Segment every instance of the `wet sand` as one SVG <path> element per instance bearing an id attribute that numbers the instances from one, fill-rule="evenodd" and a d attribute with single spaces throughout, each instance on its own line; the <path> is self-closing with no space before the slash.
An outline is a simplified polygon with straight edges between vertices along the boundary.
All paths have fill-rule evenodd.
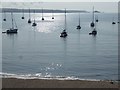
<path id="1" fill-rule="evenodd" d="M 118 88 L 118 84 L 117 82 L 103 81 L 95 81 L 79 80 L 51 80 L 35 79 L 23 79 L 7 78 L 3 78 L 2 81 L 2 88 Z"/>

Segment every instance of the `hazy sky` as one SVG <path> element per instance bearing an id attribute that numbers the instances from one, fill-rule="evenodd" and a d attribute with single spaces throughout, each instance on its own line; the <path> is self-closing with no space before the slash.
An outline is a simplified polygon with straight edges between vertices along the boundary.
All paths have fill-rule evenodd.
<path id="1" fill-rule="evenodd" d="M 5 0 L 6 2 L 7 3 L 2 3 L 2 7 L 7 7 L 12 8 L 10 7 L 17 8 L 40 8 L 44 7 L 42 8 L 53 9 L 63 9 L 65 8 L 70 9 L 74 9 L 83 10 L 92 11 L 92 7 L 94 6 L 96 10 L 98 10 L 102 12 L 118 12 L 118 0 L 84 0 L 84 3 L 83 1 L 82 3 L 83 0 L 71 0 L 68 2 L 62 2 L 66 0 L 44 0 L 44 3 L 43 0 L 20 0 L 19 1 L 18 3 L 18 0 Z M 102 1 L 103 1 L 104 1 L 103 3 Z M 105 1 L 107 1 L 106 3 Z M 21 4 L 20 2 L 21 1 Z M 27 2 L 28 1 L 30 2 Z M 38 2 L 35 2 L 36 1 Z"/>
<path id="2" fill-rule="evenodd" d="M 0 1 L 9 2 L 17 2 L 15 1 L 19 2 L 23 1 L 21 2 L 32 2 L 30 1 L 36 2 L 40 1 L 49 2 L 84 2 L 82 1 L 87 2 L 116 2 L 120 1 L 120 0 L 2 0 Z"/>

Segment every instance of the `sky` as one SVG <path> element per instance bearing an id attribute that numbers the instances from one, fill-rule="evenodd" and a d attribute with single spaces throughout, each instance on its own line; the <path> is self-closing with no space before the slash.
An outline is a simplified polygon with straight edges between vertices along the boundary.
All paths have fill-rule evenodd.
<path id="1" fill-rule="evenodd" d="M 120 0 L 2 0 L 0 1 L 9 2 L 32 2 L 30 1 L 35 2 L 41 2 L 39 1 L 44 2 L 42 1 L 47 2 L 84 2 L 82 1 L 87 2 L 119 2 Z"/>
<path id="2" fill-rule="evenodd" d="M 15 8 L 43 8 L 41 7 L 48 9 L 63 9 L 65 8 L 70 9 L 81 10 L 92 11 L 92 8 L 94 5 L 95 9 L 96 10 L 103 12 L 118 12 L 118 1 L 120 0 L 84 0 L 84 3 L 83 0 L 69 0 L 69 2 L 64 0 L 43 0 L 45 1 L 41 0 L 18 0 L 20 1 L 16 0 L 4 0 L 4 3 L 2 0 L 2 7 Z"/>

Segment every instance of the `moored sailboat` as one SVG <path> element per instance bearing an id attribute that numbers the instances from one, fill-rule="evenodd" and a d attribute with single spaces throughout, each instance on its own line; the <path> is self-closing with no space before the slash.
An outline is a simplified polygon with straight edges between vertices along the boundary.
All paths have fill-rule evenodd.
<path id="1" fill-rule="evenodd" d="M 114 20 L 114 18 L 113 16 L 112 24 L 116 24 Z"/>
<path id="2" fill-rule="evenodd" d="M 88 34 L 91 35 L 95 35 L 93 36 L 97 35 L 96 24 L 95 22 L 95 27 L 94 27 L 92 32 Z"/>
<path id="3" fill-rule="evenodd" d="M 18 29 L 17 30 L 17 25 L 13 16 L 13 13 L 11 12 L 12 25 L 12 27 L 5 32 L 8 34 L 10 34 L 17 33 Z M 14 22 L 15 22 L 16 23 L 14 23 Z M 14 25 L 15 24 L 15 27 Z"/>
<path id="4" fill-rule="evenodd" d="M 52 9 L 52 19 L 54 19 L 54 11 Z"/>
<path id="5" fill-rule="evenodd" d="M 95 21 L 98 22 L 99 22 L 98 17 L 98 15 L 95 16 Z"/>
<path id="6" fill-rule="evenodd" d="M 35 21 L 35 9 L 34 11 L 34 21 L 32 25 L 33 26 L 37 26 L 37 23 Z"/>
<path id="7" fill-rule="evenodd" d="M 31 19 L 30 10 L 29 8 L 29 16 L 28 23 L 31 23 Z"/>
<path id="8" fill-rule="evenodd" d="M 78 24 L 77 29 L 81 29 L 80 22 L 80 12 L 79 15 L 79 26 Z"/>
<path id="9" fill-rule="evenodd" d="M 3 21 L 6 21 L 6 12 L 4 10 L 4 16 Z"/>
<path id="10" fill-rule="evenodd" d="M 94 21 L 94 6 L 93 8 L 92 17 L 92 21 L 90 25 L 92 27 L 94 27 L 95 26 Z"/>
<path id="11" fill-rule="evenodd" d="M 67 32 L 65 31 L 67 30 L 66 25 L 66 8 L 65 10 L 65 28 L 60 35 L 60 37 L 63 37 L 64 38 L 68 36 Z"/>
<path id="12" fill-rule="evenodd" d="M 22 9 L 22 17 L 20 18 L 25 19 L 24 16 L 24 9 Z"/>
<path id="13" fill-rule="evenodd" d="M 43 7 L 42 10 L 42 20 L 44 20 L 43 13 Z"/>

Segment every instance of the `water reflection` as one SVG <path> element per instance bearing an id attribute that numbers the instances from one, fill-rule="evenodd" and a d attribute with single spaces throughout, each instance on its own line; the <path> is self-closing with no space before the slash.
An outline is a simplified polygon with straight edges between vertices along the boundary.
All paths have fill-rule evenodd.
<path id="1" fill-rule="evenodd" d="M 11 40 L 9 41 L 12 42 L 12 45 L 11 45 L 14 50 L 15 41 L 16 43 L 18 35 L 19 34 L 5 34 L 7 35 L 7 39 Z M 10 43 L 9 42 L 9 44 L 10 44 Z"/>
<path id="2" fill-rule="evenodd" d="M 96 43 L 97 35 L 92 35 L 92 47 L 93 55 L 97 54 L 96 53 Z"/>
<path id="3" fill-rule="evenodd" d="M 67 38 L 61 38 L 62 43 L 63 47 L 63 55 L 65 58 L 66 61 L 67 51 Z"/>
<path id="4" fill-rule="evenodd" d="M 80 38 L 81 34 L 80 36 L 80 30 L 78 30 L 78 35 L 77 33 L 78 37 L 78 41 L 77 39 L 78 45 L 79 50 L 80 48 Z"/>

